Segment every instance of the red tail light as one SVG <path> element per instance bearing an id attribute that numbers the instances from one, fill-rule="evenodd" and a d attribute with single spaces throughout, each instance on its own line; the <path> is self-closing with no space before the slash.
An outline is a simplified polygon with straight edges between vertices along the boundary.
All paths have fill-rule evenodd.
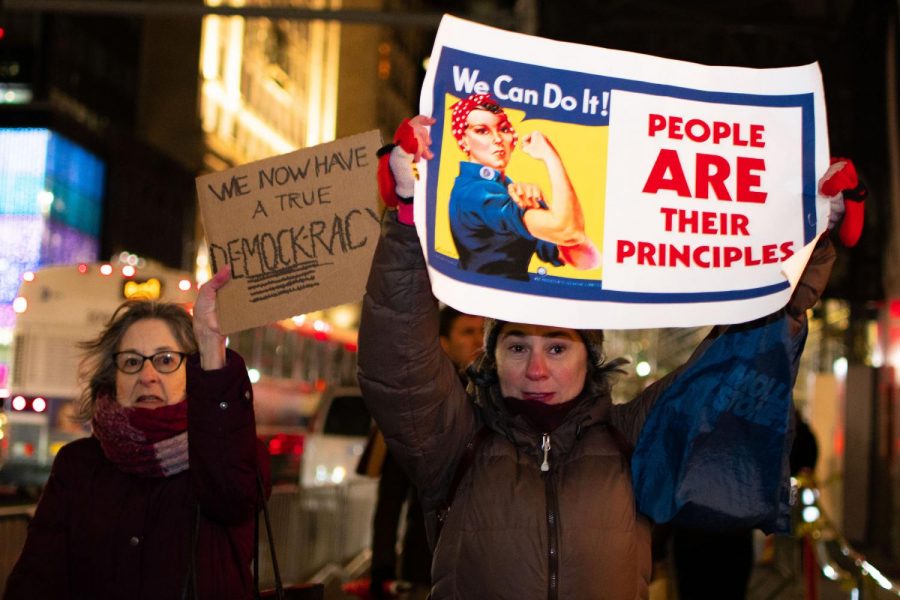
<path id="1" fill-rule="evenodd" d="M 283 434 L 277 434 L 268 440 L 267 446 L 270 455 L 275 456 L 290 454 L 296 456 L 302 455 L 304 443 L 304 436 L 300 434 Z"/>

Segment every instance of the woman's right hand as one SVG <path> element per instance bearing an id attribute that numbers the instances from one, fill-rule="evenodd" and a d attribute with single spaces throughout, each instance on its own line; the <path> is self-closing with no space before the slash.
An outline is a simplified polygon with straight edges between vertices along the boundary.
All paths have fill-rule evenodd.
<path id="1" fill-rule="evenodd" d="M 231 278 L 231 265 L 225 265 L 209 280 L 200 287 L 193 309 L 193 327 L 199 350 L 202 369 L 211 370 L 222 368 L 225 364 L 225 341 L 226 337 L 221 331 L 216 308 L 216 297 L 218 290 L 224 286 Z"/>
<path id="2" fill-rule="evenodd" d="M 395 133 L 393 147 L 389 146 L 381 150 L 390 149 L 386 154 L 380 151 L 377 177 L 380 196 L 387 207 L 398 211 L 398 219 L 402 224 L 413 225 L 413 208 L 412 203 L 415 181 L 417 177 L 414 164 L 423 158 L 430 159 L 434 156 L 430 149 L 431 139 L 428 127 L 435 123 L 435 119 L 422 115 L 417 116 L 403 121 Z"/>

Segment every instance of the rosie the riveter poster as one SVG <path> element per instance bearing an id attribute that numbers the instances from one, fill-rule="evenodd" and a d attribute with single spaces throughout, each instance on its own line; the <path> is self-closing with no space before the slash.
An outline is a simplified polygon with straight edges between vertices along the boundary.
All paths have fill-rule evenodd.
<path id="1" fill-rule="evenodd" d="M 499 30 L 446 16 L 438 32 L 421 97 L 421 112 L 437 120 L 431 128 L 433 159 L 419 162 L 415 216 L 436 297 L 460 310 L 509 320 L 581 328 L 643 328 L 743 322 L 769 313 L 786 304 L 815 240 L 827 225 L 828 202 L 817 195 L 817 179 L 828 167 L 826 120 L 821 76 L 817 65 L 776 69 L 714 67 L 554 41 Z"/>

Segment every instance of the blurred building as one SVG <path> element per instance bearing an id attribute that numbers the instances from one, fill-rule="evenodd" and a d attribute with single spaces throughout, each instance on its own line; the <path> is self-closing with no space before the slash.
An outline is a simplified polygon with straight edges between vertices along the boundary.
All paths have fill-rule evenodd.
<path id="1" fill-rule="evenodd" d="M 430 47 L 432 32 L 411 28 L 397 28 L 370 24 L 333 21 L 228 17 L 211 15 L 203 19 L 200 64 L 200 112 L 204 143 L 203 170 L 214 171 L 330 141 L 377 128 L 389 140 L 397 123 L 417 110 L 419 85 L 424 72 L 421 59 Z M 416 10 L 416 2 L 386 2 L 382 0 L 296 0 L 290 5 L 321 9 L 377 11 L 384 8 Z M 356 328 L 359 308 L 343 306 L 315 315 L 341 327 Z M 202 279 L 208 267 L 208 257 L 199 222 L 197 230 L 197 269 Z"/>
<path id="2" fill-rule="evenodd" d="M 396 123 L 416 109 L 423 56 L 430 47 L 433 32 L 419 27 L 393 28 L 385 24 L 268 17 L 204 16 L 204 0 L 162 1 L 146 3 L 110 3 L 110 11 L 93 12 L 59 9 L 0 11 L 0 229 L 5 241 L 0 251 L 0 390 L 4 389 L 14 312 L 12 306 L 22 274 L 50 264 L 105 260 L 124 251 L 151 258 L 173 267 L 193 270 L 206 253 L 196 207 L 195 176 L 375 128 L 390 136 Z M 374 0 L 287 0 L 273 5 L 284 8 L 373 11 L 415 9 L 418 2 Z M 337 327 L 354 327 L 355 314 L 336 310 Z M 190 5 L 199 10 L 191 16 L 170 9 Z M 267 9 L 274 4 L 262 1 L 245 3 Z"/>

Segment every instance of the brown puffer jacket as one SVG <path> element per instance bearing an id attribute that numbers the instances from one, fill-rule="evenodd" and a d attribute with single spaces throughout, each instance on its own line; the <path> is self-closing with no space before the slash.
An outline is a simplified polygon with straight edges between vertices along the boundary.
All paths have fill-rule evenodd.
<path id="1" fill-rule="evenodd" d="M 521 599 L 647 599 L 650 574 L 650 523 L 635 510 L 628 460 L 623 453 L 623 445 L 635 443 L 653 401 L 678 373 L 663 379 L 627 405 L 612 405 L 607 393 L 581 402 L 549 437 L 548 472 L 541 472 L 543 436 L 522 417 L 504 411 L 496 386 L 470 386 L 474 396 L 468 396 L 438 342 L 438 305 L 432 294 L 419 242 L 412 228 L 400 225 L 389 212 L 374 259 L 367 289 L 360 332 L 359 375 L 364 397 L 394 456 L 403 464 L 420 491 L 432 544 L 436 543 L 432 572 L 434 600 L 498 598 Z M 483 427 L 488 428 L 455 492 L 452 506 L 436 541 L 437 513 L 447 496 L 465 450 Z M 805 302 L 814 302 L 828 276 L 823 278 Z M 801 322 L 805 318 L 799 309 L 793 312 Z"/>

